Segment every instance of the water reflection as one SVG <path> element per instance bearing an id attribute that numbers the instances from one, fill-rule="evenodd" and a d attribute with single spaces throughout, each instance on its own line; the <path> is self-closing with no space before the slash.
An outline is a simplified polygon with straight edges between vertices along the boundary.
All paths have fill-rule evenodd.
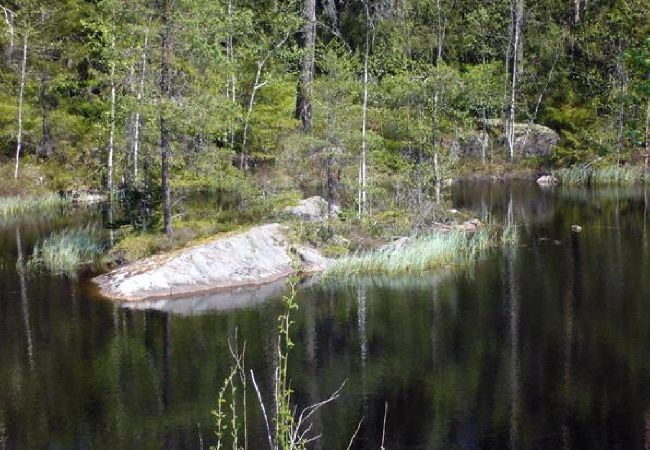
<path id="1" fill-rule="evenodd" d="M 29 312 L 29 303 L 27 295 L 27 288 L 25 276 L 25 258 L 23 252 L 23 246 L 19 227 L 16 227 L 16 240 L 17 254 L 16 269 L 19 279 L 21 306 L 27 346 L 27 357 L 30 369 L 33 369 L 34 365 L 34 360 L 32 334 Z"/>
<path id="2" fill-rule="evenodd" d="M 471 272 L 415 277 L 363 279 L 353 283 L 305 284 L 298 291 L 299 310 L 294 314 L 295 348 L 288 362 L 296 400 L 301 406 L 315 402 L 347 381 L 341 400 L 323 410 L 314 427 L 324 434 L 321 448 L 346 448 L 360 420 L 364 418 L 353 448 L 378 448 L 382 437 L 384 409 L 388 402 L 386 445 L 390 449 L 518 448 L 645 449 L 650 441 L 650 323 L 650 256 L 647 233 L 648 187 L 589 191 L 502 184 L 485 186 L 458 185 L 454 194 L 458 208 L 473 208 L 479 216 L 499 217 L 521 225 L 521 247 L 483 261 Z M 281 283 L 257 289 L 119 307 L 96 298 L 87 282 L 45 277 L 20 276 L 15 262 L 26 257 L 37 238 L 73 221 L 69 216 L 57 223 L 23 223 L 0 229 L 0 257 L 9 262 L 1 267 L 0 340 L 0 448 L 207 448 L 214 443 L 210 410 L 214 408 L 217 391 L 232 362 L 227 338 L 246 342 L 247 366 L 255 372 L 269 409 L 277 365 L 277 316 L 283 311 Z M 251 406 L 249 448 L 264 448 L 265 438 L 259 412 Z M 569 227 L 576 222 L 584 226 L 582 234 L 572 234 Z M 96 215 L 73 220 L 102 220 Z"/>

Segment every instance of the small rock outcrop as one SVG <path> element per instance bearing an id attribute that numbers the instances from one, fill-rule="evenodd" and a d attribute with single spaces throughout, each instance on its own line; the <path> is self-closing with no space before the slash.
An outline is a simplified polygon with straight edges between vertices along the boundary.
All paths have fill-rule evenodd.
<path id="1" fill-rule="evenodd" d="M 328 202 L 319 196 L 314 196 L 300 201 L 298 205 L 289 207 L 285 209 L 286 216 L 287 215 L 295 217 L 307 222 L 321 222 L 327 218 L 328 214 Z M 331 205 L 331 215 L 337 215 L 340 209 L 337 205 Z"/>
<path id="2" fill-rule="evenodd" d="M 514 150 L 517 156 L 524 157 L 540 157 L 545 158 L 551 156 L 560 139 L 559 135 L 552 129 L 538 124 L 515 123 L 515 146 Z M 503 149 L 507 148 L 503 123 L 502 119 L 489 119 L 480 124 L 481 130 L 473 131 L 460 138 L 459 147 L 460 153 L 465 156 L 480 157 L 484 151 L 495 146 Z"/>
<path id="3" fill-rule="evenodd" d="M 463 231 L 472 233 L 478 231 L 478 230 L 482 225 L 481 221 L 477 219 L 470 219 L 457 226 L 456 228 Z"/>
<path id="4" fill-rule="evenodd" d="M 551 175 L 543 175 L 536 179 L 536 183 L 539 185 L 543 187 L 547 187 L 556 185 L 560 182 L 559 181 L 555 176 Z"/>
<path id="5" fill-rule="evenodd" d="M 117 269 L 94 279 L 103 295 L 120 301 L 139 301 L 147 299 L 193 294 L 215 290 L 221 290 L 267 283 L 289 276 L 297 271 L 314 273 L 324 269 L 328 261 L 313 250 L 302 248 L 292 250 L 287 241 L 283 227 L 278 224 L 270 224 L 255 227 L 243 233 L 218 238 L 207 243 L 180 250 L 170 254 L 151 257 Z"/>

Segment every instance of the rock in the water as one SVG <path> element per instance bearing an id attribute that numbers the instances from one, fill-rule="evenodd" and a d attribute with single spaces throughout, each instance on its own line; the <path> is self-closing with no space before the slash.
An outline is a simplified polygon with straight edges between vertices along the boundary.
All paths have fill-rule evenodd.
<path id="1" fill-rule="evenodd" d="M 575 224 L 571 226 L 571 231 L 575 233 L 579 233 L 583 230 L 582 226 Z"/>
<path id="2" fill-rule="evenodd" d="M 328 202 L 319 196 L 315 196 L 300 201 L 298 205 L 286 208 L 285 212 L 302 220 L 308 222 L 322 222 L 328 215 Z M 341 209 L 336 205 L 331 205 L 331 215 L 336 216 Z"/>
<path id="3" fill-rule="evenodd" d="M 171 254 L 155 256 L 115 270 L 93 280 L 99 285 L 102 295 L 124 301 L 135 301 L 147 299 L 181 295 L 271 282 L 290 275 L 295 272 L 292 255 L 285 238 L 283 227 L 278 224 L 269 224 L 253 228 L 243 233 L 219 238 L 207 243 L 180 250 Z M 311 256 L 309 272 L 316 271 L 315 257 Z"/>
<path id="4" fill-rule="evenodd" d="M 537 184 L 544 187 L 551 186 L 558 184 L 559 181 L 555 176 L 551 175 L 543 175 L 536 179 Z"/>
<path id="5" fill-rule="evenodd" d="M 458 229 L 468 232 L 474 232 L 478 230 L 482 224 L 481 224 L 480 220 L 476 219 L 471 219 L 457 226 Z"/>

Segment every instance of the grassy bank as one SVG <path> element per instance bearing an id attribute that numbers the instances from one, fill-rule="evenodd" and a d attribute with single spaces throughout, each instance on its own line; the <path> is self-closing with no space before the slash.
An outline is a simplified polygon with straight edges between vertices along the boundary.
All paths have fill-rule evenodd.
<path id="1" fill-rule="evenodd" d="M 475 232 L 468 232 L 458 229 L 447 232 L 438 231 L 411 239 L 401 244 L 388 245 L 378 250 L 353 255 L 337 259 L 326 271 L 324 277 L 350 277 L 377 274 L 397 274 L 420 273 L 446 267 L 462 267 L 470 264 L 489 250 L 495 247 L 513 245 L 517 243 L 517 235 L 516 228 L 512 227 L 501 230 L 494 226 L 483 226 Z"/>
<path id="2" fill-rule="evenodd" d="M 77 229 L 65 230 L 53 233 L 49 236 L 36 244 L 32 255 L 27 262 L 27 269 L 31 271 L 38 271 L 45 270 L 56 275 L 76 276 L 82 268 L 98 266 L 106 248 L 101 230 L 93 227 L 86 227 Z"/>

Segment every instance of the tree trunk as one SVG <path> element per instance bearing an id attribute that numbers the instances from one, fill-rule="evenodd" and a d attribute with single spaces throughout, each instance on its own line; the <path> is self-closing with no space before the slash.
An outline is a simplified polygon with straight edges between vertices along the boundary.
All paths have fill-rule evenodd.
<path id="1" fill-rule="evenodd" d="M 514 161 L 515 155 L 515 130 L 516 108 L 516 99 L 517 85 L 519 69 L 518 64 L 520 63 L 519 59 L 522 54 L 520 50 L 521 44 L 521 37 L 524 6 L 524 0 L 514 0 L 514 10 L 513 17 L 514 23 L 512 28 L 514 35 L 512 57 L 511 91 L 510 94 L 510 113 L 509 122 L 507 128 L 509 153 L 511 161 Z"/>
<path id="2" fill-rule="evenodd" d="M 230 64 L 226 96 L 234 105 L 236 102 L 236 73 L 235 66 L 234 45 L 233 16 L 234 14 L 232 0 L 228 0 L 228 21 L 229 31 L 226 48 L 227 52 L 227 57 Z M 235 132 L 235 122 L 232 116 L 229 120 L 229 138 L 230 148 L 234 150 Z"/>
<path id="3" fill-rule="evenodd" d="M 622 59 L 622 54 L 617 61 L 617 74 L 619 85 L 619 108 L 617 120 L 617 141 L 616 146 L 617 162 L 620 166 L 621 149 L 622 150 L 624 143 L 625 113 L 625 98 L 627 94 L 628 79 L 628 75 Z M 620 55 L 623 50 L 619 49 Z"/>
<path id="4" fill-rule="evenodd" d="M 302 69 L 298 84 L 296 107 L 296 118 L 300 120 L 301 124 L 301 129 L 306 132 L 310 131 L 312 126 L 313 107 L 312 106 L 312 97 L 314 73 L 315 48 L 316 34 L 316 0 L 303 0 L 303 18 L 304 20 L 302 42 L 303 50 Z"/>
<path id="5" fill-rule="evenodd" d="M 151 22 L 151 16 L 145 32 L 142 54 L 142 62 L 139 87 L 137 94 L 137 109 L 135 114 L 133 148 L 133 180 L 137 185 L 138 177 L 138 164 L 140 135 L 140 123 L 141 117 L 140 110 L 144 93 L 146 74 L 148 40 Z"/>
<path id="6" fill-rule="evenodd" d="M 574 12 L 574 25 L 578 25 L 578 24 L 580 21 L 580 14 L 581 0 L 574 0 L 575 11 Z"/>
<path id="7" fill-rule="evenodd" d="M 110 122 L 109 127 L 108 157 L 107 166 L 108 170 L 107 187 L 109 198 L 112 202 L 113 194 L 113 170 L 114 148 L 115 120 L 116 98 L 115 67 L 115 57 L 114 53 L 115 49 L 115 35 L 113 30 L 111 41 L 111 49 L 112 53 L 111 58 L 110 78 L 111 88 Z"/>
<path id="8" fill-rule="evenodd" d="M 242 142 L 242 146 L 240 156 L 240 170 L 248 171 L 249 164 L 246 146 L 247 144 L 248 134 L 250 121 L 255 100 L 256 95 L 261 86 L 260 83 L 261 76 L 265 60 L 263 60 L 258 62 L 256 75 L 252 91 L 249 100 L 247 112 L 244 123 Z"/>
<path id="9" fill-rule="evenodd" d="M 169 152 L 170 134 L 166 120 L 166 116 L 165 105 L 161 105 L 160 122 L 160 145 L 161 167 L 162 204 L 163 210 L 163 225 L 165 234 L 172 234 L 171 203 L 169 177 Z M 160 89 L 160 95 L 163 102 L 169 101 L 171 96 L 170 71 L 170 64 L 171 30 L 168 17 L 169 11 L 169 0 L 161 0 L 159 4 L 161 27 L 161 66 Z"/>
<path id="10" fill-rule="evenodd" d="M 18 112 L 18 124 L 17 139 L 16 156 L 14 178 L 18 179 L 19 161 L 22 145 L 23 119 L 23 107 L 24 91 L 26 75 L 27 52 L 28 44 L 28 34 L 25 34 L 23 38 L 23 52 L 21 65 L 19 97 Z"/>
<path id="11" fill-rule="evenodd" d="M 39 102 L 41 107 L 42 119 L 42 138 L 38 152 L 41 157 L 49 158 L 52 153 L 52 142 L 50 130 L 50 126 L 49 109 L 50 107 L 46 92 L 45 77 L 42 73 L 41 75 L 39 85 Z"/>
<path id="12" fill-rule="evenodd" d="M 438 153 L 439 139 L 439 119 L 438 121 L 440 91 L 439 86 L 439 77 L 438 70 L 442 57 L 445 34 L 445 27 L 442 13 L 441 0 L 436 0 L 437 30 L 436 28 L 437 42 L 436 55 L 435 59 L 436 75 L 432 105 L 432 134 L 431 138 L 432 144 L 433 162 L 434 180 L 436 192 L 436 202 L 440 203 L 440 193 L 441 183 L 439 167 L 439 157 Z"/>
<path id="13" fill-rule="evenodd" d="M 648 160 L 648 155 L 650 155 L 650 97 L 647 104 L 646 102 L 645 117 L 645 143 L 646 165 Z"/>
<path id="14" fill-rule="evenodd" d="M 359 173 L 359 199 L 358 214 L 360 218 L 366 211 L 367 194 L 366 189 L 366 178 L 367 172 L 366 163 L 367 144 L 366 140 L 367 128 L 367 114 L 368 92 L 368 71 L 369 49 L 370 42 L 369 38 L 370 30 L 370 14 L 368 0 L 364 0 L 367 27 L 365 41 L 364 64 L 363 87 L 362 120 L 362 134 L 361 153 Z"/>

